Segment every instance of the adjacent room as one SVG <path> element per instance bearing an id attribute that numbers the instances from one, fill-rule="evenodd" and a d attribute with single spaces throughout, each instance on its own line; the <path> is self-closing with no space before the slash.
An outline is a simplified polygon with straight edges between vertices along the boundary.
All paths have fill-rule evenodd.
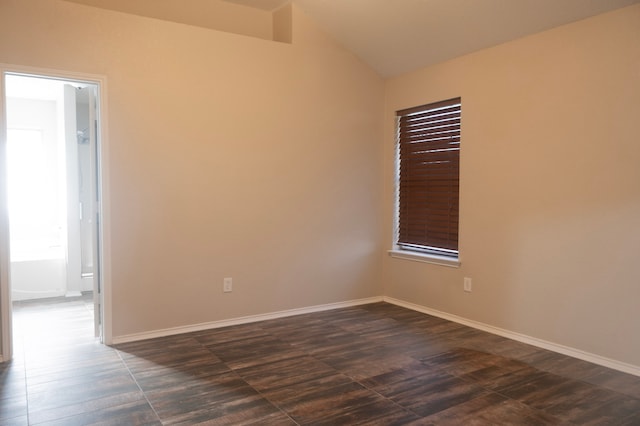
<path id="1" fill-rule="evenodd" d="M 0 0 L 0 318 L 1 326 L 0 423 L 17 424 L 429 424 L 635 424 L 640 422 L 640 269 L 637 265 L 640 251 L 640 6 L 639 0 L 182 0 Z M 35 121 L 35 110 L 48 110 L 53 124 L 57 104 L 67 102 L 78 108 L 69 135 L 76 157 L 64 157 L 64 142 L 50 154 L 78 180 L 66 187 L 54 180 L 64 172 L 37 165 L 44 132 Z M 14 262 L 18 250 L 8 235 L 31 235 L 37 210 L 49 214 L 50 233 L 59 239 L 41 249 L 55 254 L 55 274 L 40 264 Z M 52 82 L 54 95 L 35 95 L 14 85 L 19 80 L 34 89 L 33 77 Z M 36 174 L 50 185 L 27 197 L 28 183 Z M 65 206 L 45 208 L 43 198 L 62 198 L 68 196 Z M 68 189 L 91 186 L 90 200 Z M 18 210 L 20 196 L 31 203 L 27 214 Z"/>

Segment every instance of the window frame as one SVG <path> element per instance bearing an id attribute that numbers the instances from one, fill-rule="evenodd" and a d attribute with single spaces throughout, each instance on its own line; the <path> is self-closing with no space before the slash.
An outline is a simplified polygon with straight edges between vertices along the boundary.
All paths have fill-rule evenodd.
<path id="1" fill-rule="evenodd" d="M 461 96 L 441 101 L 396 111 L 395 134 L 395 183 L 393 247 L 388 253 L 393 257 L 416 261 L 439 264 L 445 266 L 456 267 L 460 266 L 459 237 L 459 230 L 460 148 L 462 105 Z M 400 235 L 401 207 L 400 203 L 402 166 L 401 161 L 401 119 L 414 115 L 424 114 L 431 115 L 434 111 L 446 108 L 454 108 L 453 121 L 458 123 L 453 125 L 452 133 L 457 134 L 457 141 L 452 137 L 447 143 L 452 146 L 457 144 L 457 149 L 447 149 L 456 153 L 454 163 L 457 163 L 455 178 L 451 178 L 451 171 L 448 176 L 448 185 L 457 180 L 455 195 L 457 196 L 455 212 L 453 216 L 449 213 L 447 220 L 450 227 L 450 221 L 454 219 L 456 226 L 455 239 L 449 238 L 448 245 L 455 241 L 455 251 L 448 247 L 441 247 L 422 244 L 413 244 L 400 241 Z M 405 130 L 404 136 L 406 141 L 408 132 Z M 425 128 L 431 125 L 425 124 Z"/>

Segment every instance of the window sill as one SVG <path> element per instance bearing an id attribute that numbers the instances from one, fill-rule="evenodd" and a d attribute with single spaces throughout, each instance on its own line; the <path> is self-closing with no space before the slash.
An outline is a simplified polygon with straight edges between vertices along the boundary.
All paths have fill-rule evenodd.
<path id="1" fill-rule="evenodd" d="M 394 249 L 395 250 L 389 250 L 388 253 L 391 257 L 401 259 L 420 262 L 427 263 L 449 267 L 458 268 L 461 264 L 458 258 L 453 258 L 447 257 L 407 251 Z"/>

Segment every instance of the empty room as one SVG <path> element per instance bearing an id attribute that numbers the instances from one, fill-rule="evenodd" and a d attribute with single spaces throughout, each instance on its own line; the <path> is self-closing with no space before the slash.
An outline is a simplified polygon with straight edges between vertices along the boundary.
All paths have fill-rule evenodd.
<path id="1" fill-rule="evenodd" d="M 0 425 L 272 424 L 277 425 L 577 424 L 640 425 L 640 20 L 639 0 L 0 0 Z"/>

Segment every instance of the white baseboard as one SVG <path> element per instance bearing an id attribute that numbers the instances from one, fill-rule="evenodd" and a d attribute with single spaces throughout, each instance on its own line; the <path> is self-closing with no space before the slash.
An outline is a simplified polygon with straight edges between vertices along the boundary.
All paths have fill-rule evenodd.
<path id="1" fill-rule="evenodd" d="M 349 307 L 380 302 L 384 301 L 382 296 L 374 297 L 343 302 L 334 303 L 294 309 L 263 314 L 254 315 L 191 325 L 131 334 L 113 337 L 112 344 L 118 344 L 174 335 L 218 328 L 249 323 L 281 318 L 291 316 Z"/>
<path id="2" fill-rule="evenodd" d="M 441 318 L 487 332 L 521 342 L 576 358 L 637 376 L 640 376 L 640 366 L 633 365 L 580 350 L 540 339 L 486 324 L 415 304 L 397 299 L 384 296 L 383 301 L 423 313 Z"/>
<path id="3" fill-rule="evenodd" d="M 593 363 L 637 376 L 640 376 L 640 367 L 573 348 L 497 327 L 412 303 L 389 297 L 375 297 L 287 310 L 210 322 L 119 336 L 113 338 L 112 344 L 119 344 L 206 330 L 236 325 L 244 324 L 305 314 L 380 302 L 383 301 L 409 309 L 448 320 L 454 322 L 517 341 Z"/>

